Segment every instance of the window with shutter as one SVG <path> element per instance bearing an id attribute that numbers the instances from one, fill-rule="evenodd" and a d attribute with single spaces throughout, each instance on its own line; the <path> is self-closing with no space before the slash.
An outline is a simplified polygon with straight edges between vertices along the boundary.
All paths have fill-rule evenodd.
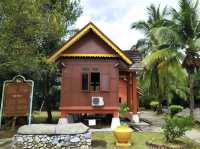
<path id="1" fill-rule="evenodd" d="M 110 89 L 110 84 L 109 75 L 105 74 L 102 74 L 101 81 L 101 90 L 104 91 L 109 91 Z"/>
<path id="2" fill-rule="evenodd" d="M 82 72 L 82 90 L 84 91 L 88 91 L 89 89 L 89 77 L 88 73 L 84 72 L 83 74 Z"/>
<path id="3" fill-rule="evenodd" d="M 100 73 L 98 72 L 91 72 L 90 88 L 91 91 L 99 91 L 100 89 Z"/>

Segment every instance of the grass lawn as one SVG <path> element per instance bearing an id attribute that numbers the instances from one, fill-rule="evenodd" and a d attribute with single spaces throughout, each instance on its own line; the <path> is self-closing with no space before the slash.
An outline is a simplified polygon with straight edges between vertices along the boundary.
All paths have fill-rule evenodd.
<path id="1" fill-rule="evenodd" d="M 14 136 L 17 132 L 16 128 L 15 130 L 9 130 L 11 129 L 7 130 L 0 130 L 0 139 L 10 138 Z"/>
<path id="2" fill-rule="evenodd" d="M 140 133 L 136 132 L 138 133 L 133 133 L 131 140 L 131 142 L 132 146 L 128 148 L 133 149 L 147 149 L 149 148 L 145 145 L 145 141 L 152 141 L 153 143 L 162 144 L 168 145 L 172 147 L 176 147 L 180 145 L 180 144 L 185 146 L 186 149 L 200 149 L 200 144 L 198 144 L 191 140 L 187 138 L 182 138 L 177 140 L 176 143 L 172 144 L 170 144 L 166 143 L 163 137 L 163 134 L 159 133 L 145 132 Z M 101 148 L 112 149 L 116 148 L 115 145 L 116 140 L 114 138 L 112 133 L 106 132 L 96 132 L 92 134 L 92 138 L 93 142 L 92 143 L 94 148 Z"/>

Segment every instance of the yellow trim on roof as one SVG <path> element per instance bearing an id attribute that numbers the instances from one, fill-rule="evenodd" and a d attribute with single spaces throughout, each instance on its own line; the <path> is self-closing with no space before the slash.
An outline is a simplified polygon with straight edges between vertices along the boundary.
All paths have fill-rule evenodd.
<path id="1" fill-rule="evenodd" d="M 78 53 L 74 53 L 72 54 L 62 54 L 62 56 L 67 57 L 117 57 L 115 55 L 111 54 L 88 54 Z"/>
<path id="2" fill-rule="evenodd" d="M 121 50 L 110 42 L 107 38 L 108 37 L 106 37 L 102 34 L 93 26 L 92 25 L 92 30 L 104 41 L 116 52 L 118 53 L 123 60 L 129 64 L 132 64 L 132 62 Z"/>
<path id="3" fill-rule="evenodd" d="M 120 49 L 111 42 L 110 41 L 109 39 L 100 32 L 98 30 L 92 23 L 89 23 L 82 31 L 73 37 L 61 48 L 47 59 L 47 62 L 52 62 L 56 60 L 64 50 L 68 48 L 73 44 L 76 42 L 83 36 L 88 32 L 91 28 L 96 35 L 97 35 L 113 49 L 124 61 L 130 65 L 131 63 L 132 65 L 132 62 Z"/>

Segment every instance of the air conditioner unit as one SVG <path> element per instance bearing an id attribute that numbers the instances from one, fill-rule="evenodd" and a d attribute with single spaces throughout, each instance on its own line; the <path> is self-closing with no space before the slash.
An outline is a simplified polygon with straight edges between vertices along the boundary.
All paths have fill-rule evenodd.
<path id="1" fill-rule="evenodd" d="M 91 105 L 95 107 L 104 106 L 104 102 L 103 97 L 95 97 L 93 96 L 91 101 Z"/>

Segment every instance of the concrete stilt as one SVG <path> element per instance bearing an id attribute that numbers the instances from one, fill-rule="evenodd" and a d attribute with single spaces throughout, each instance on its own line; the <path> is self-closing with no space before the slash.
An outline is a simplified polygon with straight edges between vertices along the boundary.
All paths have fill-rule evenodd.
<path id="1" fill-rule="evenodd" d="M 65 117 L 61 117 L 58 122 L 58 124 L 64 124 L 73 123 L 74 122 L 73 117 L 72 115 L 69 115 Z"/>
<path id="2" fill-rule="evenodd" d="M 115 129 L 116 127 L 120 126 L 120 121 L 119 117 L 113 117 L 112 120 L 111 125 L 111 129 Z"/>
<path id="3" fill-rule="evenodd" d="M 131 119 L 132 122 L 139 123 L 139 115 L 137 114 L 132 114 Z"/>
<path id="4" fill-rule="evenodd" d="M 62 118 L 59 118 L 58 124 L 68 124 L 69 122 L 68 123 L 68 118 L 66 117 Z"/>

